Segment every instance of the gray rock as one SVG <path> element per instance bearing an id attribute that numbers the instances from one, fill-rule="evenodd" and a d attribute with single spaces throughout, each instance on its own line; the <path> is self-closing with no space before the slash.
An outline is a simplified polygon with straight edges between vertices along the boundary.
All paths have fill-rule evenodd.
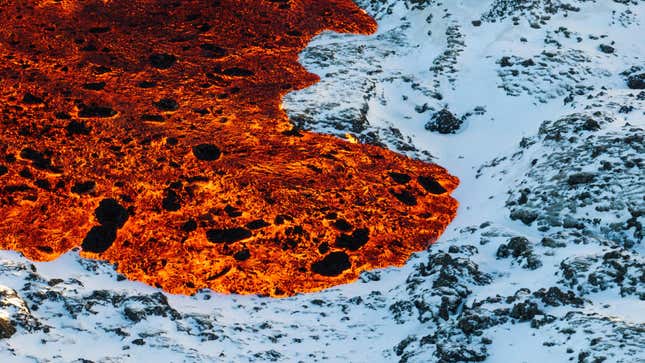
<path id="1" fill-rule="evenodd" d="M 425 129 L 430 131 L 437 132 L 441 134 L 453 134 L 457 132 L 461 127 L 463 121 L 454 116 L 449 110 L 445 108 L 434 114 L 429 122 L 425 124 Z"/>
<path id="2" fill-rule="evenodd" d="M 511 209 L 510 218 L 513 220 L 519 220 L 527 225 L 531 225 L 539 216 L 537 212 L 532 210 L 521 208 L 517 208 L 512 210 Z"/>
<path id="3" fill-rule="evenodd" d="M 600 50 L 604 53 L 608 54 L 612 54 L 615 52 L 615 48 L 609 45 L 605 44 L 601 44 L 599 47 Z"/>
<path id="4" fill-rule="evenodd" d="M 630 89 L 645 89 L 645 73 L 639 73 L 641 74 L 637 74 L 630 76 L 627 80 L 627 84 Z"/>

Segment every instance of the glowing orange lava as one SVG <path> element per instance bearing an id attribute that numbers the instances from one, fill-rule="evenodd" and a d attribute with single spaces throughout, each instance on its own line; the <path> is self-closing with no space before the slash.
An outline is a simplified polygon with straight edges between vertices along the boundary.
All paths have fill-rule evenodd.
<path id="1" fill-rule="evenodd" d="M 441 234 L 456 213 L 457 203 L 449 194 L 459 182 L 439 166 L 418 161 L 375 146 L 347 142 L 334 137 L 295 129 L 279 106 L 284 93 L 309 86 L 318 80 L 298 63 L 298 55 L 314 35 L 325 29 L 366 34 L 375 31 L 376 23 L 349 0 L 18 0 L 0 2 L 0 248 L 20 251 L 33 260 L 51 260 L 79 245 L 82 256 L 114 262 L 122 274 L 174 293 L 192 293 L 204 287 L 220 292 L 281 296 L 317 290 L 355 280 L 361 271 L 404 263 L 412 252 L 424 249 Z"/>

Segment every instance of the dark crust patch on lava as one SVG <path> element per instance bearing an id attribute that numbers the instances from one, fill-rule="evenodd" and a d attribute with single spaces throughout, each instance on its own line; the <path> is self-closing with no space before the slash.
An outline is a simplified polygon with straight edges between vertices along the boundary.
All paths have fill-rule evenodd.
<path id="1" fill-rule="evenodd" d="M 332 252 L 320 260 L 316 262 L 312 265 L 312 271 L 320 275 L 325 276 L 332 277 L 340 275 L 344 271 L 351 267 L 351 263 L 348 255 L 344 252 Z"/>

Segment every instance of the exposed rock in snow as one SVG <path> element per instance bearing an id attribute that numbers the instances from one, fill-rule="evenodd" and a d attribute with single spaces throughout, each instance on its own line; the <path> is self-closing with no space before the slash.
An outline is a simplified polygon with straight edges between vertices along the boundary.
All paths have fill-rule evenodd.
<path id="1" fill-rule="evenodd" d="M 426 123 L 425 128 L 430 131 L 434 131 L 443 134 L 453 134 L 457 132 L 462 125 L 463 121 L 454 116 L 451 112 L 446 109 L 443 109 L 433 115 L 430 121 Z"/>
<path id="2" fill-rule="evenodd" d="M 645 185 L 642 181 L 645 167 L 642 160 L 645 153 L 645 129 L 625 123 L 621 125 L 614 117 L 595 112 L 592 114 L 572 114 L 554 122 L 548 121 L 541 125 L 538 137 L 524 139 L 519 151 L 509 158 L 507 162 L 530 166 L 522 178 L 518 179 L 506 204 L 511 210 L 510 217 L 531 224 L 526 215 L 537 221 L 538 230 L 545 232 L 561 227 L 585 236 L 594 236 L 630 247 L 641 243 L 644 235 L 645 211 Z M 645 103 L 639 102 L 641 110 Z"/>

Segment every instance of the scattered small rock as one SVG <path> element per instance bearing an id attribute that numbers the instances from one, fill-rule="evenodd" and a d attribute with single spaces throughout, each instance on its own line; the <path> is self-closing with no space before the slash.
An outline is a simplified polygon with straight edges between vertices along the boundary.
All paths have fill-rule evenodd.
<path id="1" fill-rule="evenodd" d="M 627 84 L 630 89 L 645 89 L 645 73 L 639 73 L 641 74 L 637 74 L 630 76 L 627 80 Z"/>
<path id="2" fill-rule="evenodd" d="M 615 52 L 615 48 L 609 45 L 605 44 L 601 44 L 599 47 L 600 50 L 604 53 L 608 54 L 612 54 Z"/>
<path id="3" fill-rule="evenodd" d="M 430 131 L 437 132 L 441 134 L 453 134 L 457 132 L 460 128 L 463 123 L 463 121 L 455 117 L 449 110 L 444 108 L 440 111 L 434 114 L 429 122 L 425 124 L 425 129 Z"/>

